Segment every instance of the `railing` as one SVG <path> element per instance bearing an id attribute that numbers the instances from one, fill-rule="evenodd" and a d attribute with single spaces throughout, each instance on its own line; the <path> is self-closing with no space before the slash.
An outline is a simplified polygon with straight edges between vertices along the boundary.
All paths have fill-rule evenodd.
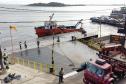
<path id="1" fill-rule="evenodd" d="M 33 61 L 28 59 L 25 59 L 17 57 L 10 57 L 9 59 L 10 63 L 14 63 L 19 64 L 32 68 L 36 71 L 37 70 L 41 72 L 45 72 L 50 73 L 50 68 L 52 68 L 53 67 L 55 71 L 55 72 L 59 70 L 58 69 L 55 65 L 42 63 Z M 55 73 L 54 72 L 54 74 L 55 74 Z"/>

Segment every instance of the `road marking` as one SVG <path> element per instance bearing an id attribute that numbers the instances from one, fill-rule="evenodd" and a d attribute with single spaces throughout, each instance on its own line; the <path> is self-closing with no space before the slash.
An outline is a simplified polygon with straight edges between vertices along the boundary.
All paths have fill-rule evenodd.
<path id="1" fill-rule="evenodd" d="M 73 72 L 68 73 L 63 76 L 64 79 L 72 76 L 77 74 L 78 72 L 77 71 L 73 71 Z"/>

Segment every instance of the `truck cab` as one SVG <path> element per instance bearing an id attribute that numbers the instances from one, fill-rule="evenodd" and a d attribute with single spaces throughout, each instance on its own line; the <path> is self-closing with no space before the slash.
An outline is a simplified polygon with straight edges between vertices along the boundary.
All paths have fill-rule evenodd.
<path id="1" fill-rule="evenodd" d="M 91 60 L 91 61 L 87 63 L 87 67 L 84 71 L 84 76 L 83 80 L 84 84 L 111 84 L 114 79 L 111 77 L 112 73 L 112 69 L 111 65 L 106 62 L 107 61 L 100 59 L 96 59 L 98 60 Z"/>

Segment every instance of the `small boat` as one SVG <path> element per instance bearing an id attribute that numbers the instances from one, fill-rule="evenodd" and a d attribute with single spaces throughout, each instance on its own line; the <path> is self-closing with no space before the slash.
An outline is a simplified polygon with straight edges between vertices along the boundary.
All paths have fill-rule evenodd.
<path id="1" fill-rule="evenodd" d="M 78 22 L 77 23 L 75 26 L 69 26 L 61 25 L 57 25 L 56 21 L 51 21 L 54 15 L 53 13 L 51 17 L 50 15 L 50 19 L 51 20 L 47 21 L 44 22 L 44 26 L 36 27 L 35 28 L 36 33 L 38 37 L 49 36 L 49 35 L 58 34 L 66 33 L 78 31 L 79 32 L 81 32 L 82 29 L 76 29 L 76 27 L 80 24 L 81 24 L 83 19 L 82 19 Z"/>

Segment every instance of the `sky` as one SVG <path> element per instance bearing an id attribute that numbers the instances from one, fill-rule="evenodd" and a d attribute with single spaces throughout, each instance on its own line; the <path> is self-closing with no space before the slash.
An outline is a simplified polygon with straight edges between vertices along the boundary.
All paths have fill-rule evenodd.
<path id="1" fill-rule="evenodd" d="M 59 2 L 69 4 L 124 4 L 124 1 L 126 4 L 126 0 L 0 0 L 0 4 L 24 4 L 37 3 L 42 3 L 55 2 Z"/>

